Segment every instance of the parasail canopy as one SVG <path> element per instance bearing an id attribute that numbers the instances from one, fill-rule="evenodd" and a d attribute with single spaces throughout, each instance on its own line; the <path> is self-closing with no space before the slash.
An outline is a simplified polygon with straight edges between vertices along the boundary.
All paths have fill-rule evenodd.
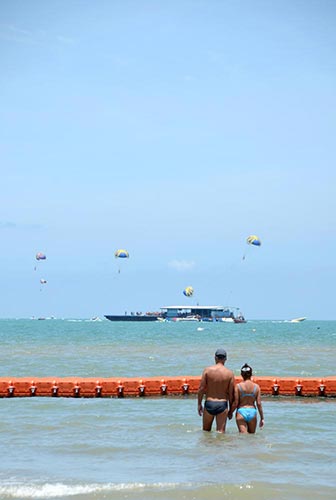
<path id="1" fill-rule="evenodd" d="M 246 241 L 247 243 L 248 244 L 256 246 L 261 246 L 261 241 L 259 237 L 255 235 L 252 235 L 248 236 Z"/>
<path id="2" fill-rule="evenodd" d="M 114 255 L 115 255 L 116 258 L 129 258 L 129 252 L 127 250 L 123 249 L 119 249 L 117 250 L 116 250 Z"/>
<path id="3" fill-rule="evenodd" d="M 189 286 L 187 287 L 183 290 L 183 294 L 188 297 L 191 297 L 193 295 L 194 291 L 193 287 Z"/>
<path id="4" fill-rule="evenodd" d="M 46 255 L 41 252 L 38 252 L 36 255 L 36 260 L 46 260 Z"/>

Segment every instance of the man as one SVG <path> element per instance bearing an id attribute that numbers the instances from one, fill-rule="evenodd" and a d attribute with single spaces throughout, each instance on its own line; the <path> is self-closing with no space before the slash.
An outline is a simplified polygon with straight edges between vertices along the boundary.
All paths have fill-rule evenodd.
<path id="1" fill-rule="evenodd" d="M 215 365 L 205 368 L 203 372 L 198 393 L 198 414 L 203 417 L 203 431 L 211 431 L 212 423 L 216 416 L 216 428 L 217 432 L 224 433 L 228 416 L 232 419 L 232 412 L 229 413 L 233 404 L 234 396 L 234 376 L 233 372 L 224 366 L 228 355 L 224 349 L 217 349 L 215 356 Z M 204 394 L 206 399 L 203 410 L 202 402 Z"/>

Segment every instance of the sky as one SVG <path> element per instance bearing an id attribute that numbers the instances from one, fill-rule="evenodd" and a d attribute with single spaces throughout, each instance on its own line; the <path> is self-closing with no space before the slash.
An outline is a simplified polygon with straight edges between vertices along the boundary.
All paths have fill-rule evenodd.
<path id="1" fill-rule="evenodd" d="M 335 188 L 336 2 L 327 0 L 284 0 L 280 2 L 257 0 L 96 0 L 54 0 L 2 0 L 0 7 L 0 166 L 0 260 L 0 317 L 91 317 L 135 311 L 155 311 L 166 305 L 226 305 L 240 308 L 248 319 L 289 319 L 302 316 L 312 319 L 336 319 L 334 289 L 336 282 Z M 253 233 L 263 242 L 259 248 L 247 245 L 246 238 Z M 119 248 L 129 250 L 129 259 L 115 259 L 114 252 Z M 194 297 L 186 298 L 182 293 L 185 286 L 194 286 Z M 46 253 L 46 261 L 35 261 L 36 252 Z"/>

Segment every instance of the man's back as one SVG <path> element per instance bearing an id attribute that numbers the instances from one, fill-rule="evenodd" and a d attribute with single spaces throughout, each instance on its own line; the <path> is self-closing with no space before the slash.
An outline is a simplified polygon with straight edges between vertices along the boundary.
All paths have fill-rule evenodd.
<path id="1" fill-rule="evenodd" d="M 203 373 L 203 379 L 206 387 L 204 387 L 207 400 L 230 400 L 231 392 L 233 390 L 234 378 L 233 372 L 220 363 L 215 364 L 217 365 L 210 366 L 205 369 Z"/>
<path id="2" fill-rule="evenodd" d="M 215 360 L 216 364 L 208 367 L 203 370 L 200 385 L 198 392 L 198 414 L 203 417 L 203 430 L 210 431 L 214 418 L 216 418 L 216 428 L 218 432 L 225 432 L 226 422 L 229 415 L 229 411 L 233 403 L 234 391 L 234 376 L 233 372 L 224 366 L 227 356 L 226 351 L 220 347 L 215 354 Z M 202 401 L 204 395 L 205 397 L 205 403 L 203 409 Z"/>

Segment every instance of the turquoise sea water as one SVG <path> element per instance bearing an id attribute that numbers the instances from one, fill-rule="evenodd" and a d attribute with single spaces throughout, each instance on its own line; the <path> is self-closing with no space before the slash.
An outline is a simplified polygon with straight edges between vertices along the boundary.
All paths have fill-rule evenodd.
<path id="1" fill-rule="evenodd" d="M 240 499 L 298 499 L 333 498 L 336 484 L 336 433 L 334 427 L 336 399 L 306 398 L 263 398 L 265 427 L 252 436 L 239 436 L 233 419 L 228 425 L 226 434 L 204 433 L 197 412 L 195 396 L 176 398 L 132 398 L 118 399 L 26 398 L 0 399 L 0 498 L 99 499 L 125 499 L 192 500 L 229 498 Z M 267 321 L 250 321 L 246 324 L 168 323 L 114 323 L 107 321 L 96 322 L 81 320 L 0 320 L 0 376 L 25 376 L 132 377 L 200 375 L 204 367 L 212 363 L 215 350 L 222 345 L 228 352 L 227 366 L 238 375 L 240 367 L 245 361 L 253 365 L 255 375 L 324 377 L 335 374 L 336 344 L 336 321 L 307 321 L 297 324 Z"/>

